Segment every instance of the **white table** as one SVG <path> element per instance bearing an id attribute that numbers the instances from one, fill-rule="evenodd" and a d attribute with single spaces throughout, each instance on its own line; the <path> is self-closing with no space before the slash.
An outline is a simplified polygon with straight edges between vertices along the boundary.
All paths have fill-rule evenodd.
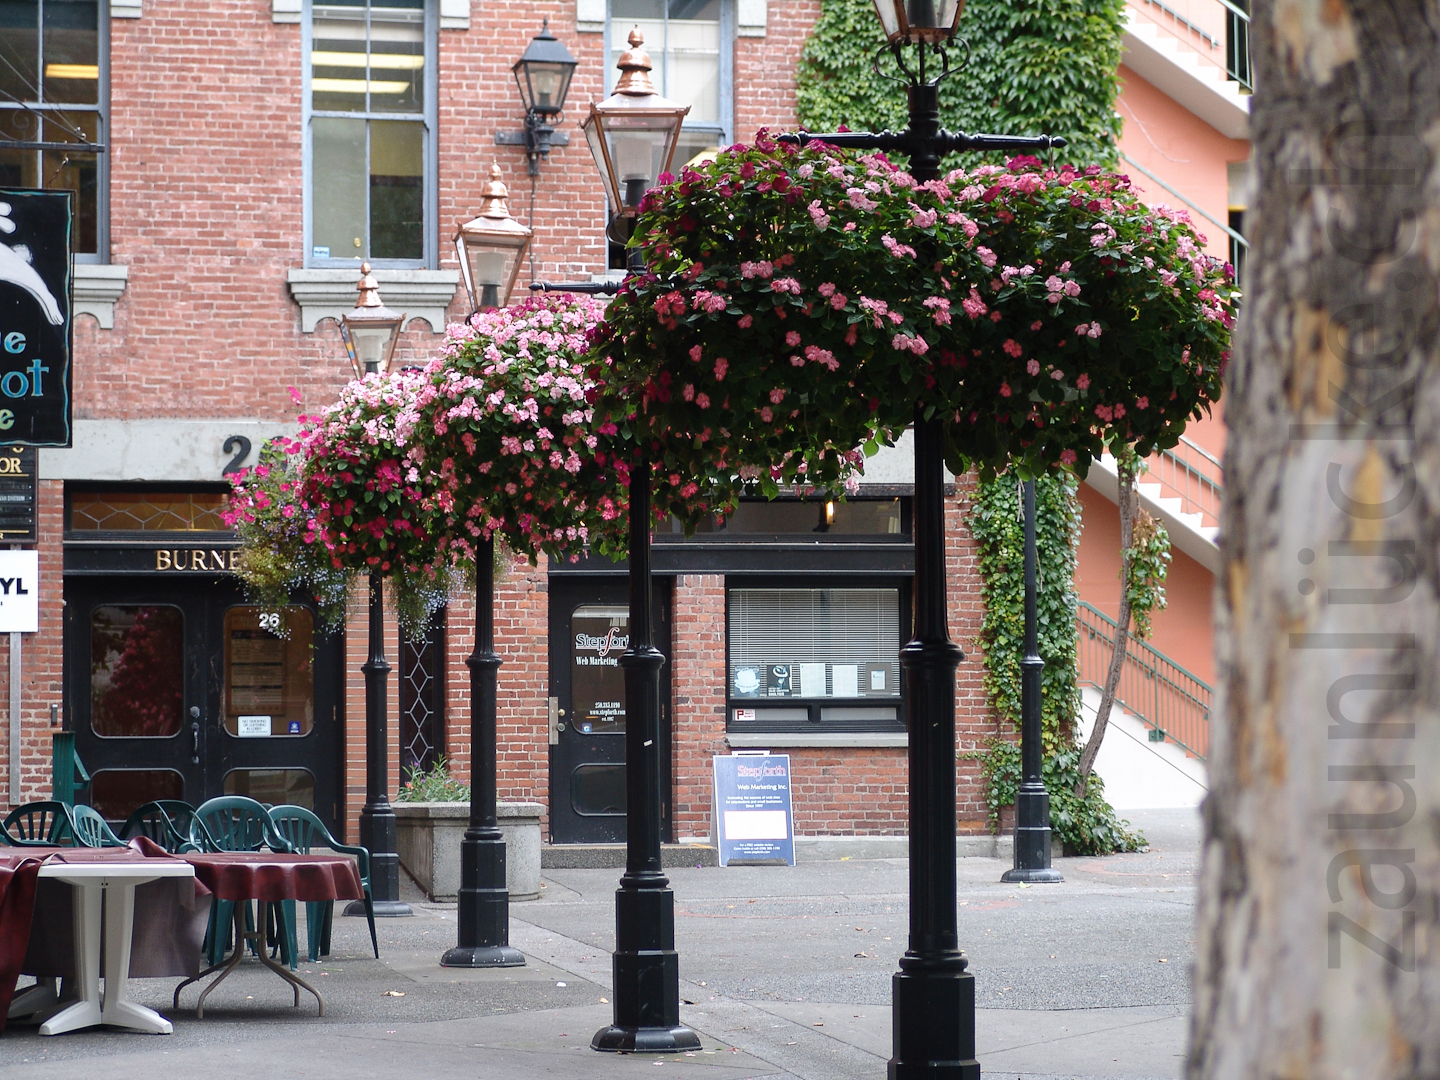
<path id="1" fill-rule="evenodd" d="M 74 885 L 74 944 L 79 1000 L 58 1005 L 40 1025 L 41 1035 L 54 1035 L 103 1024 L 149 1033 L 170 1034 L 173 1025 L 157 1012 L 126 999 L 131 954 L 135 890 L 138 885 L 161 878 L 195 876 L 193 866 L 181 860 L 139 859 L 124 861 L 62 863 L 54 860 L 41 866 L 39 876 Z M 99 983 L 102 907 L 104 912 L 106 989 L 102 1005 Z"/>

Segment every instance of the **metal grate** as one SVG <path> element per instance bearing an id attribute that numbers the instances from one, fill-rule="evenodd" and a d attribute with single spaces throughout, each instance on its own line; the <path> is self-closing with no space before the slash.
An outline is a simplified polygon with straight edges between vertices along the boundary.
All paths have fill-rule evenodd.
<path id="1" fill-rule="evenodd" d="M 1130 638 L 1115 702 L 1146 725 L 1152 741 L 1172 741 L 1202 761 L 1208 754 L 1211 707 L 1214 689 L 1149 645 Z M 1118 623 L 1088 604 L 1081 602 L 1077 610 L 1080 682 L 1102 689 L 1111 659 Z"/>
<path id="2" fill-rule="evenodd" d="M 444 752 L 444 658 L 446 634 L 445 610 L 443 606 L 432 618 L 424 639 L 418 640 L 405 636 L 401 646 L 400 697 L 401 725 L 401 767 L 404 776 L 413 768 L 428 772 Z"/>

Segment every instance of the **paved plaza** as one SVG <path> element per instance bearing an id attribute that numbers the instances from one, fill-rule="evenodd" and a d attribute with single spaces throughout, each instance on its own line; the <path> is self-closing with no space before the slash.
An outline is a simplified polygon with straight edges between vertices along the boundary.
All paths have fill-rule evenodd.
<path id="1" fill-rule="evenodd" d="M 293 1008 L 287 986 L 249 962 L 209 998 L 204 1020 L 194 1019 L 195 988 L 188 989 L 177 1012 L 169 1006 L 175 980 L 136 980 L 133 996 L 173 1019 L 175 1034 L 155 1037 L 106 1029 L 44 1039 L 32 1028 L 13 1026 L 0 1039 L 0 1075 L 42 1078 L 104 1077 L 108 1080 L 225 1080 L 273 1075 L 318 1080 L 406 1077 L 428 1080 L 650 1077 L 680 1070 L 694 1080 L 881 1078 L 890 1052 L 890 978 L 905 944 L 907 877 L 904 859 L 804 862 L 793 868 L 680 868 L 669 872 L 676 898 L 683 1020 L 702 1034 L 701 1052 L 667 1057 L 602 1055 L 589 1050 L 590 1035 L 608 1023 L 615 870 L 546 870 L 542 899 L 512 906 L 512 942 L 526 954 L 528 967 L 490 973 L 441 969 L 437 958 L 455 940 L 455 908 L 411 897 L 416 917 L 379 921 L 382 961 L 372 957 L 363 919 L 336 919 L 335 955 L 300 969 L 326 995 L 326 1015 L 318 1019 L 312 998 Z M 1200 821 L 1194 811 L 1129 812 L 1153 843 L 1149 853 L 1057 861 L 1064 884 L 1023 888 L 998 882 L 1006 863 L 984 858 L 959 859 L 959 932 L 977 982 L 978 1055 L 987 1078 L 1169 1080 L 1183 1075 Z"/>

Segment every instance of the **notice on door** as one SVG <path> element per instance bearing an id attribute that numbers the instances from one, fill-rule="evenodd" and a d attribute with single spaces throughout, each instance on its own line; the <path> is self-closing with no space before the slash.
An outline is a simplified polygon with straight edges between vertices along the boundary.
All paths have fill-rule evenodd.
<path id="1" fill-rule="evenodd" d="M 272 717 L 268 715 L 241 715 L 237 717 L 238 722 L 237 735 L 243 738 L 270 737 L 272 730 Z"/>
<path id="2" fill-rule="evenodd" d="M 795 865 L 789 755 L 761 755 L 743 754 L 713 757 L 714 793 L 714 830 L 718 844 L 720 865 L 741 864 Z"/>

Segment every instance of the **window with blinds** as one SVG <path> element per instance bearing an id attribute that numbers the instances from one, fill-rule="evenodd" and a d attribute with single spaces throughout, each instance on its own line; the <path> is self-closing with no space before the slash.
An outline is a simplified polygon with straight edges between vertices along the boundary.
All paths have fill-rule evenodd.
<path id="1" fill-rule="evenodd" d="M 883 700 L 888 704 L 899 698 L 900 594 L 896 588 L 733 588 L 729 590 L 729 697 L 739 706 L 751 701 L 779 705 L 788 698 L 795 703 L 833 700 L 850 703 Z"/>

